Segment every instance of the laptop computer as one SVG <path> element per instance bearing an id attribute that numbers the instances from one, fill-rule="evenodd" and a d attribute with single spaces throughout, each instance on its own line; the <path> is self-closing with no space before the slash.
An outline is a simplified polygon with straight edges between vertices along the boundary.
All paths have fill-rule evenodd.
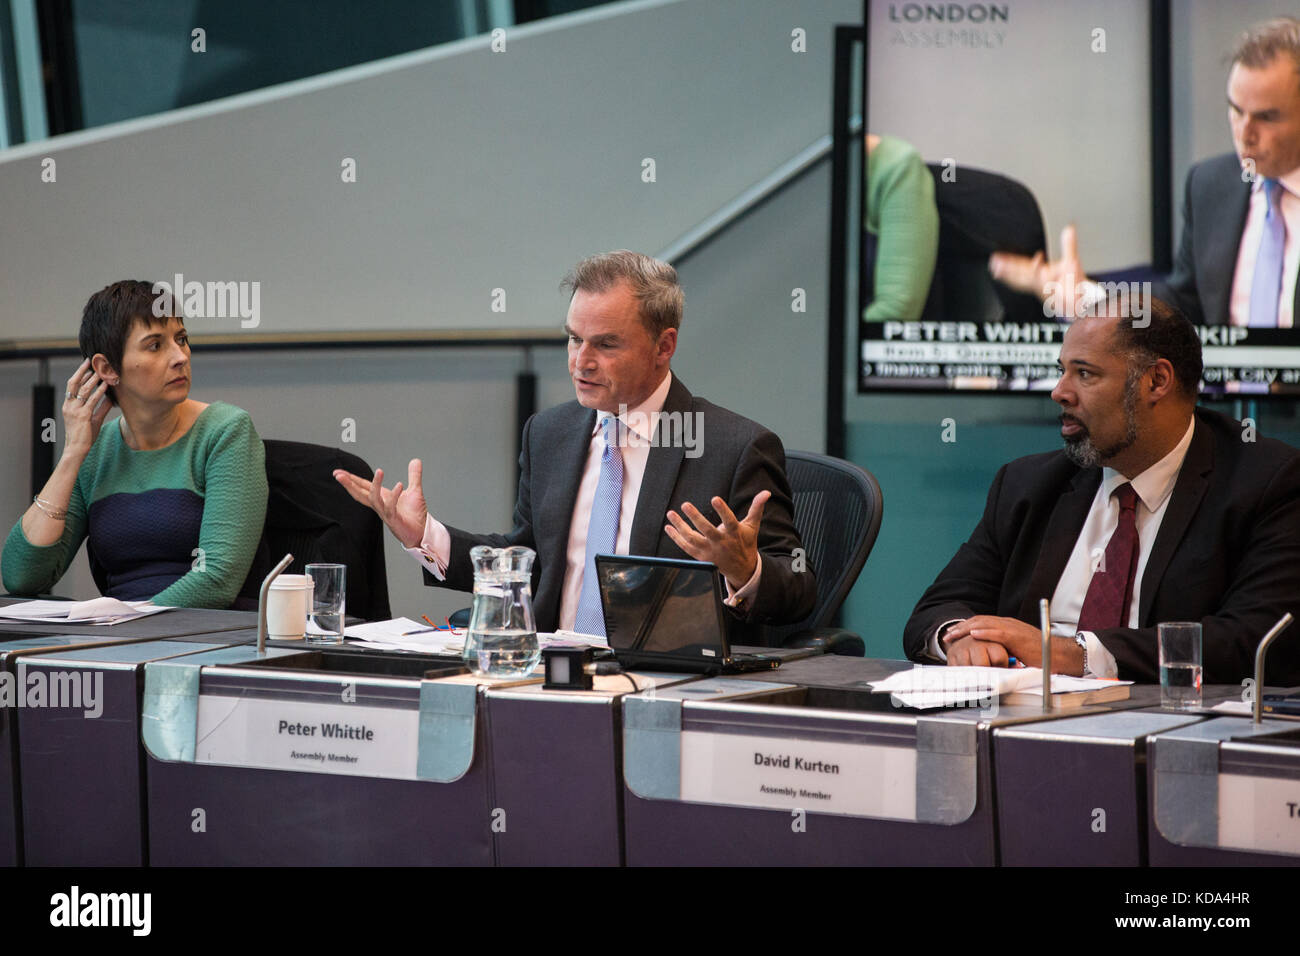
<path id="1" fill-rule="evenodd" d="M 696 561 L 623 555 L 596 555 L 595 561 L 608 643 L 622 667 L 710 674 L 727 674 L 775 669 L 780 663 L 776 657 L 732 653 L 726 635 L 721 576 L 713 564 Z"/>

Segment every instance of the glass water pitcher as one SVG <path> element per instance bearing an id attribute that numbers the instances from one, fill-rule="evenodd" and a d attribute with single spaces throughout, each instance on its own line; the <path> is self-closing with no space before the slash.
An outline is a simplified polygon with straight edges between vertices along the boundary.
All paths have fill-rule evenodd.
<path id="1" fill-rule="evenodd" d="M 532 605 L 531 586 L 531 569 L 536 556 L 534 551 L 526 547 L 495 548 L 476 545 L 469 553 L 474 565 L 475 577 L 471 617 L 464 650 L 464 662 L 476 673 L 494 677 L 525 677 L 532 671 L 541 657 Z"/>

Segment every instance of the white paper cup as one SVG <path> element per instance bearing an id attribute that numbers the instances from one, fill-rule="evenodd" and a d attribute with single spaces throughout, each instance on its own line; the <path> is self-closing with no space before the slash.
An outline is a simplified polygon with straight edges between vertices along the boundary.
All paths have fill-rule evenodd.
<path id="1" fill-rule="evenodd" d="M 307 616 L 312 607 L 313 580 L 307 575 L 281 574 L 271 583 L 267 603 L 267 629 L 268 637 L 279 640 L 302 640 L 305 635 Z"/>

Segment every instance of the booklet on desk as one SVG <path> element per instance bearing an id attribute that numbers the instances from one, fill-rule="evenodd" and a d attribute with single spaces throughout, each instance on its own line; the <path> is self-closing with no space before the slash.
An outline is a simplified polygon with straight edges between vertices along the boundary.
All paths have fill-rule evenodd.
<path id="1" fill-rule="evenodd" d="M 1129 699 L 1131 695 L 1131 682 L 1079 678 L 1056 674 L 1052 676 L 1052 698 L 1054 709 L 1071 709 L 1088 705 Z M 1042 700 L 1041 681 L 1038 686 L 1030 690 L 1013 691 L 1002 695 L 1001 703 L 1008 706 L 1025 705 L 1040 705 Z M 1103 686 L 1072 687 L 1072 681 L 1085 682 L 1090 685 L 1100 684 Z"/>
<path id="2" fill-rule="evenodd" d="M 879 693 L 889 693 L 899 706 L 921 709 L 969 705 L 996 696 L 1006 705 L 1035 705 L 1041 703 L 1042 671 L 1038 668 L 1013 668 L 929 665 L 917 665 L 909 670 L 899 671 L 882 680 L 871 682 L 872 691 Z M 1063 709 L 1129 698 L 1131 683 L 1054 674 L 1052 680 L 1054 706 Z"/>

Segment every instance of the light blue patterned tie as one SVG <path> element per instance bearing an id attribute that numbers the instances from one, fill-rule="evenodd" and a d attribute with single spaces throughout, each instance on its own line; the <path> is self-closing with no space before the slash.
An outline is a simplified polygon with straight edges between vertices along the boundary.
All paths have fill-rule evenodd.
<path id="1" fill-rule="evenodd" d="M 1266 215 L 1251 286 L 1249 320 L 1250 327 L 1277 327 L 1283 271 L 1286 228 L 1280 207 L 1282 187 L 1276 179 L 1264 178 L 1263 183 L 1266 199 Z"/>
<path id="2" fill-rule="evenodd" d="M 588 528 L 582 584 L 574 627 L 577 632 L 604 636 L 606 632 L 595 565 L 595 555 L 600 554 L 614 554 L 617 541 L 621 506 L 623 475 L 623 463 L 617 437 L 618 420 L 610 415 L 601 421 L 605 446 Z"/>

